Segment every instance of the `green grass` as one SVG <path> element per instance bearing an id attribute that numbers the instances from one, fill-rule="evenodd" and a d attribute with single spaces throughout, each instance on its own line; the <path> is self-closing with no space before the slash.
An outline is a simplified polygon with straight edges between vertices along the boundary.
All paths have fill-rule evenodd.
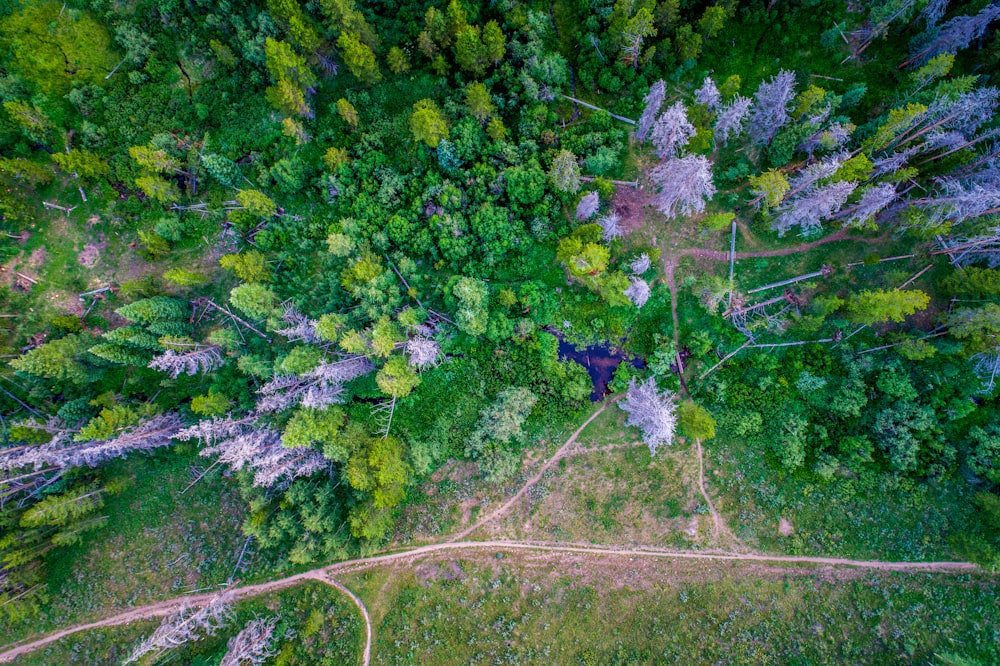
<path id="1" fill-rule="evenodd" d="M 467 559 L 424 561 L 413 570 L 383 570 L 351 575 L 347 581 L 367 602 L 376 622 L 372 664 L 817 664 L 826 663 L 881 664 L 888 663 L 931 664 L 934 654 L 949 651 L 993 663 L 1000 655 L 996 637 L 1000 627 L 995 609 L 996 583 L 991 579 L 855 572 L 826 573 L 811 569 L 643 560 L 564 558 L 527 555 L 522 560 L 485 554 Z"/>
<path id="2" fill-rule="evenodd" d="M 641 543 L 670 547 L 696 547 L 700 544 L 699 525 L 703 502 L 695 484 L 697 468 L 693 450 L 689 445 L 678 443 L 651 457 L 648 448 L 640 442 L 638 431 L 624 428 L 624 411 L 610 405 L 578 438 L 578 446 L 594 451 L 565 456 L 528 491 L 526 503 L 512 508 L 502 523 L 505 533 L 520 539 L 534 539 L 573 542 L 588 541 L 598 543 Z"/>
<path id="3" fill-rule="evenodd" d="M 768 464 L 765 456 L 720 428 L 719 437 L 705 444 L 707 459 L 720 473 L 706 475 L 709 492 L 719 499 L 717 507 L 737 536 L 750 545 L 770 552 L 900 560 L 960 559 L 949 544 L 950 538 L 966 531 L 975 517 L 971 501 L 972 490 L 961 478 L 938 481 L 916 480 L 873 471 L 861 477 L 819 483 L 781 474 Z M 777 530 L 782 517 L 793 525 L 793 533 L 782 537 Z"/>
<path id="4" fill-rule="evenodd" d="M 349 665 L 359 663 L 364 637 L 364 625 L 356 607 L 338 591 L 325 585 L 308 582 L 288 590 L 243 601 L 235 606 L 233 620 L 215 635 L 167 652 L 152 662 L 142 663 L 217 664 L 226 650 L 227 641 L 255 617 L 268 618 L 276 615 L 280 618 L 274 633 L 277 656 L 270 663 L 280 663 L 289 666 Z M 148 620 L 128 625 L 85 632 L 67 637 L 14 662 L 19 666 L 81 665 L 88 666 L 117 666 L 139 641 L 150 634 L 160 623 L 156 620 Z"/>

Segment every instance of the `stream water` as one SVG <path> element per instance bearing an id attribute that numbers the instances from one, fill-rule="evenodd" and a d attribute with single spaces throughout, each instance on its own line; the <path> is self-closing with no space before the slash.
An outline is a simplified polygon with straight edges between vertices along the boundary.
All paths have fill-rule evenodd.
<path id="1" fill-rule="evenodd" d="M 586 369 L 591 378 L 593 388 L 590 398 L 592 402 L 599 402 L 608 392 L 608 385 L 611 380 L 618 365 L 624 361 L 630 363 L 637 368 L 645 368 L 645 361 L 641 358 L 632 356 L 627 354 L 620 348 L 605 344 L 578 348 L 560 338 L 558 350 L 559 358 L 575 361 Z"/>

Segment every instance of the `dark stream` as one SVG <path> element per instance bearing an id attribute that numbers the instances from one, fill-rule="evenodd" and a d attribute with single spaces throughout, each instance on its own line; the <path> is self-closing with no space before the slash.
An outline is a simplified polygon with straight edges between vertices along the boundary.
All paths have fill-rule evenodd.
<path id="1" fill-rule="evenodd" d="M 608 386 L 619 364 L 624 361 L 631 363 L 635 368 L 645 368 L 645 361 L 641 358 L 632 356 L 625 353 L 622 349 L 606 344 L 578 348 L 563 340 L 560 336 L 558 350 L 559 358 L 575 361 L 586 369 L 592 380 L 593 388 L 590 398 L 592 402 L 599 402 L 608 392 Z"/>

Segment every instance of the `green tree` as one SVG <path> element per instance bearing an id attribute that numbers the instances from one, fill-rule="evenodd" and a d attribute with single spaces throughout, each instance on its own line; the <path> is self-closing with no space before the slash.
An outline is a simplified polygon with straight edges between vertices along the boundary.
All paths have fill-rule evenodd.
<path id="1" fill-rule="evenodd" d="M 569 193 L 576 193 L 580 188 L 580 168 L 576 156 L 570 151 L 563 149 L 556 154 L 549 172 L 549 177 L 557 191 Z"/>
<path id="2" fill-rule="evenodd" d="M 424 99 L 414 103 L 413 112 L 410 118 L 410 128 L 415 140 L 422 141 L 432 148 L 436 148 L 441 139 L 447 138 L 449 134 L 448 125 L 444 116 L 435 103 L 429 99 Z"/>
<path id="3" fill-rule="evenodd" d="M 12 100 L 3 103 L 4 110 L 10 118 L 14 125 L 18 127 L 27 138 L 33 141 L 44 144 L 49 143 L 48 137 L 53 127 L 52 123 L 48 116 L 38 107 L 22 100 Z"/>
<path id="4" fill-rule="evenodd" d="M 456 316 L 458 327 L 469 335 L 479 336 L 485 333 L 488 320 L 487 300 L 488 292 L 487 286 L 480 280 L 468 277 L 459 277 L 453 287 L 452 292 L 459 302 L 459 306 Z"/>
<path id="5" fill-rule="evenodd" d="M 496 107 L 493 102 L 492 98 L 487 87 L 482 82 L 473 82 L 467 86 L 465 94 L 465 102 L 470 114 L 478 120 L 484 125 L 493 117 L 496 112 Z"/>
<path id="6" fill-rule="evenodd" d="M 287 115 L 294 116 L 312 117 L 312 111 L 306 100 L 306 95 L 311 92 L 316 83 L 316 78 L 305 59 L 295 53 L 291 46 L 285 42 L 267 38 L 265 44 L 265 52 L 267 68 L 274 84 L 265 91 L 265 96 L 272 105 Z"/>
<path id="7" fill-rule="evenodd" d="M 192 398 L 190 407 L 192 412 L 198 415 L 203 416 L 210 417 L 223 415 L 231 409 L 233 402 L 224 394 L 211 389 L 208 393 L 203 395 L 199 395 Z"/>
<path id="8" fill-rule="evenodd" d="M 677 412 L 678 422 L 681 430 L 686 436 L 703 441 L 714 438 L 715 434 L 716 422 L 709 412 L 703 407 L 692 402 L 688 401 L 680 404 Z"/>
<path id="9" fill-rule="evenodd" d="M 460 67 L 478 77 L 483 75 L 490 61 L 488 52 L 480 37 L 480 27 L 472 25 L 466 25 L 458 31 L 456 38 L 456 61 Z"/>
<path id="10" fill-rule="evenodd" d="M 699 31 L 702 37 L 707 40 L 712 38 L 720 32 L 724 24 L 727 17 L 727 13 L 724 7 L 717 5 L 713 5 L 706 8 L 702 16 L 698 22 Z"/>
<path id="11" fill-rule="evenodd" d="M 391 71 L 395 74 L 401 74 L 409 70 L 411 65 L 407 53 L 397 46 L 393 46 L 389 51 L 387 55 L 387 63 Z"/>
<path id="12" fill-rule="evenodd" d="M 506 49 L 505 35 L 496 21 L 491 20 L 484 26 L 482 34 L 482 41 L 487 58 L 492 64 L 497 65 L 503 59 Z"/>
<path id="13" fill-rule="evenodd" d="M 362 41 L 358 34 L 350 32 L 342 32 L 337 41 L 345 62 L 350 71 L 363 83 L 370 85 L 378 82 L 382 77 L 372 49 Z"/>
<path id="14" fill-rule="evenodd" d="M 748 182 L 752 193 L 755 197 L 752 203 L 757 203 L 765 210 L 778 206 L 790 189 L 790 185 L 785 175 L 778 169 L 772 169 L 758 175 L 749 177 Z"/>
<path id="15" fill-rule="evenodd" d="M 223 255 L 219 261 L 220 265 L 227 270 L 232 270 L 236 277 L 245 282 L 269 282 L 273 278 L 265 255 L 257 250 L 249 250 L 241 253 Z"/>
<path id="16" fill-rule="evenodd" d="M 230 292 L 230 300 L 234 307 L 254 319 L 265 319 L 279 314 L 280 310 L 277 297 L 271 289 L 265 285 L 251 283 L 239 285 Z"/>
<path id="17" fill-rule="evenodd" d="M 415 387 L 420 384 L 420 378 L 415 369 L 401 356 L 392 356 L 376 375 L 376 383 L 382 392 L 394 398 L 403 398 L 410 394 Z"/>
<path id="18" fill-rule="evenodd" d="M 846 307 L 846 315 L 849 320 L 855 323 L 869 325 L 886 321 L 901 322 L 908 316 L 919 310 L 925 309 L 931 299 L 927 294 L 918 290 L 905 291 L 866 290 L 852 296 L 849 300 Z"/>
<path id="19" fill-rule="evenodd" d="M 319 445 L 325 457 L 339 463 L 346 463 L 351 452 L 345 448 L 340 433 L 346 422 L 346 417 L 342 409 L 332 406 L 325 409 L 298 408 L 283 431 L 282 442 L 284 446 L 293 448 L 304 447 L 314 448 Z"/>
<path id="20" fill-rule="evenodd" d="M 88 345 L 87 337 L 77 335 L 69 335 L 62 338 L 48 342 L 28 351 L 10 362 L 11 367 L 17 371 L 45 378 L 55 382 L 79 385 L 85 384 L 89 376 L 86 367 L 80 362 L 79 357 Z"/>
<path id="21" fill-rule="evenodd" d="M 341 98 L 336 101 L 336 107 L 338 114 L 344 122 L 348 124 L 353 129 L 358 129 L 359 117 L 356 109 L 348 100 Z"/>
<path id="22" fill-rule="evenodd" d="M 18 9 L 5 17 L 0 24 L 0 47 L 9 57 L 7 67 L 34 84 L 45 94 L 60 97 L 68 92 L 75 82 L 101 84 L 106 74 L 114 68 L 117 59 L 111 50 L 110 38 L 104 27 L 87 12 L 76 9 L 67 9 L 61 2 L 43 1 L 12 5 Z"/>

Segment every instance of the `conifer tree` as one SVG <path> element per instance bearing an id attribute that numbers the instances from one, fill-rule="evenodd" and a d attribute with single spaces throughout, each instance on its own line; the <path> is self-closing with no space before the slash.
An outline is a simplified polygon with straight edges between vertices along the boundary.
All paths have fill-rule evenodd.
<path id="1" fill-rule="evenodd" d="M 565 149 L 558 152 L 553 160 L 552 166 L 548 175 L 557 191 L 569 193 L 576 193 L 580 188 L 580 168 L 575 155 L 571 152 Z"/>

